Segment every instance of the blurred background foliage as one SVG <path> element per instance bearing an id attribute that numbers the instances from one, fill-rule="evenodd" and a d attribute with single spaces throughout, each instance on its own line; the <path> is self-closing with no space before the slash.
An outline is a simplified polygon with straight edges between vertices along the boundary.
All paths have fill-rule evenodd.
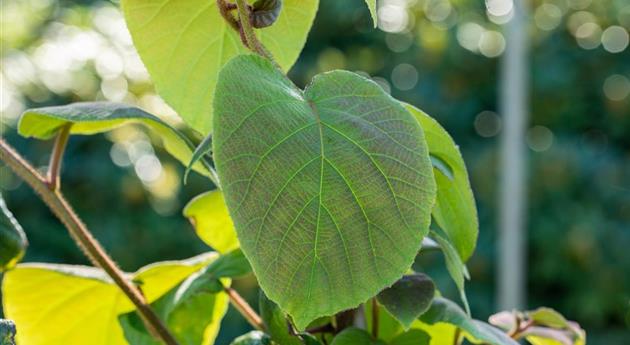
<path id="1" fill-rule="evenodd" d="M 528 267 L 528 306 L 549 305 L 581 323 L 588 333 L 590 344 L 626 344 L 630 336 L 630 100 L 630 3 L 626 0 L 530 0 L 531 86 L 530 116 L 527 143 L 529 148 Z M 511 17 L 511 0 L 380 0 L 378 30 L 373 30 L 363 0 L 322 0 L 319 13 L 302 56 L 289 75 L 301 87 L 316 73 L 341 68 L 367 74 L 396 97 L 419 106 L 445 126 L 459 144 L 469 168 L 479 210 L 481 228 L 478 250 L 468 265 L 473 279 L 467 285 L 473 313 L 481 319 L 495 311 L 495 264 L 497 221 L 498 137 L 501 133 L 501 114 L 497 114 L 498 68 L 506 43 L 501 26 Z M 116 2 L 89 0 L 1 0 L 0 131 L 4 137 L 43 170 L 48 162 L 51 143 L 21 139 L 15 132 L 16 120 L 25 108 L 81 101 L 106 100 L 136 104 L 176 125 L 182 123 L 155 92 L 148 75 L 134 49 Z M 182 182 L 183 167 L 163 152 L 157 141 L 139 128 L 125 127 L 99 137 L 72 137 L 65 159 L 62 187 L 81 215 L 123 269 L 133 270 L 152 261 L 190 257 L 207 249 L 180 212 L 190 198 L 213 187 L 209 181 L 194 175 L 185 186 Z M 27 232 L 31 244 L 25 260 L 82 264 L 88 263 L 56 219 L 6 167 L 0 165 L 0 185 L 7 202 Z M 417 261 L 417 266 L 433 275 L 446 295 L 456 296 L 439 255 L 428 254 Z M 235 312 L 228 313 L 218 344 L 225 344 L 249 327 Z M 253 276 L 235 283 L 255 305 L 256 294 Z"/>

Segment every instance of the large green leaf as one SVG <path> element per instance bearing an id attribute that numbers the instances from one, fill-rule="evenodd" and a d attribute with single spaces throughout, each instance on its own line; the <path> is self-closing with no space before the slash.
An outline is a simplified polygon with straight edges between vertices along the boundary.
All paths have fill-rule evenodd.
<path id="1" fill-rule="evenodd" d="M 134 306 L 103 271 L 92 267 L 48 264 L 20 264 L 14 269 L 6 273 L 3 280 L 3 305 L 5 314 L 19 325 L 17 340 L 19 344 L 38 345 L 86 345 L 122 345 L 126 344 L 117 316 L 135 310 Z M 161 262 L 147 266 L 129 276 L 138 284 L 149 302 L 156 300 L 193 273 L 218 257 L 212 254 L 204 254 L 187 260 Z"/>
<path id="2" fill-rule="evenodd" d="M 193 147 L 187 139 L 178 131 L 157 117 L 133 106 L 123 104 L 107 102 L 82 102 L 59 106 L 38 108 L 26 110 L 22 115 L 18 127 L 19 133 L 26 138 L 33 137 L 39 139 L 49 139 L 55 136 L 62 127 L 68 124 L 72 125 L 70 130 L 71 134 L 91 135 L 108 131 L 126 124 L 136 123 L 143 125 L 156 133 L 162 140 L 165 149 L 172 155 L 185 165 L 192 159 Z M 198 162 L 192 169 L 211 177 L 209 169 Z"/>
<path id="3" fill-rule="evenodd" d="M 247 51 L 241 42 L 238 32 L 232 29 L 221 16 L 214 0 L 122 0 L 122 8 L 135 45 L 160 94 L 180 115 L 192 128 L 204 134 L 211 132 L 212 102 L 219 71 L 224 64 L 233 57 Z M 319 0 L 284 0 L 280 16 L 272 26 L 257 31 L 259 39 L 271 52 L 280 66 L 286 71 L 294 64 L 305 42 L 317 10 Z"/>
<path id="4" fill-rule="evenodd" d="M 332 341 L 331 345 L 384 345 L 386 344 L 379 340 L 374 340 L 365 330 L 356 328 L 347 328 L 336 336 Z"/>
<path id="5" fill-rule="evenodd" d="M 465 164 L 458 147 L 449 134 L 441 127 L 439 123 L 425 113 L 409 104 L 404 105 L 418 120 L 424 131 L 427 144 L 432 157 L 436 157 L 436 162 L 444 162 L 452 173 L 452 177 L 444 173 L 445 169 L 436 168 L 435 175 L 438 191 L 436 204 L 433 212 L 433 216 L 438 224 L 447 234 L 464 262 L 471 256 L 474 251 L 478 235 L 478 222 L 477 211 Z"/>
<path id="6" fill-rule="evenodd" d="M 152 304 L 153 309 L 166 324 L 181 345 L 213 345 L 219 330 L 221 321 L 227 310 L 229 303 L 229 298 L 224 292 L 211 289 L 208 284 L 199 284 L 200 279 L 206 282 L 201 272 L 197 272 L 189 277 L 178 286 Z M 130 312 L 119 317 L 125 336 L 130 345 L 160 345 L 161 343 L 151 336 L 146 330 L 142 321 L 136 312 Z M 229 284 L 229 280 L 222 283 Z"/>
<path id="7" fill-rule="evenodd" d="M 355 307 L 399 279 L 410 267 L 428 230 L 435 194 L 435 183 L 421 127 L 409 113 L 375 83 L 354 73 L 337 71 L 317 76 L 303 93 L 268 61 L 258 56 L 249 55 L 235 58 L 225 66 L 219 78 L 215 107 L 214 156 L 227 204 L 243 249 L 266 295 L 292 316 L 300 331 L 315 318 Z"/>
<path id="8" fill-rule="evenodd" d="M 466 336 L 473 341 L 479 341 L 493 345 L 517 345 L 519 344 L 500 330 L 490 325 L 480 321 L 472 319 L 458 306 L 453 302 L 437 296 L 434 300 L 430 309 L 420 317 L 420 321 L 430 325 L 441 323 L 446 323 L 454 325 L 465 331 Z"/>
<path id="9" fill-rule="evenodd" d="M 0 272 L 13 268 L 21 259 L 24 255 L 27 245 L 28 245 L 25 233 L 22 228 L 8 208 L 1 194 L 0 195 Z"/>
<path id="10" fill-rule="evenodd" d="M 16 328 L 14 323 L 10 320 L 0 319 L 0 345 L 15 345 L 15 340 Z"/>
<path id="11" fill-rule="evenodd" d="M 430 307 L 435 294 L 435 286 L 432 280 L 427 276 L 423 274 L 413 274 L 404 276 L 390 287 L 380 292 L 377 296 L 378 300 L 407 330 L 415 320 Z"/>
<path id="12" fill-rule="evenodd" d="M 220 253 L 225 253 L 230 251 L 239 247 L 239 243 L 235 232 L 233 223 L 230 217 L 224 200 L 223 193 L 219 190 L 209 191 L 196 197 L 187 204 L 183 211 L 184 216 L 190 220 L 194 227 L 198 236 L 208 245 Z"/>

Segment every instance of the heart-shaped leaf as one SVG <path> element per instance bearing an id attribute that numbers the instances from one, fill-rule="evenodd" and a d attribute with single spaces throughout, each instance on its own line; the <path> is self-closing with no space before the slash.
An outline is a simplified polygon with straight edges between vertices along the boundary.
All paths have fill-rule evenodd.
<path id="1" fill-rule="evenodd" d="M 409 104 L 404 104 L 408 111 L 413 114 L 420 123 L 424 131 L 427 144 L 433 161 L 435 165 L 435 178 L 438 189 L 436 205 L 433 211 L 433 216 L 438 225 L 445 231 L 464 263 L 473 254 L 478 236 L 478 219 L 476 206 L 465 164 L 458 147 L 445 129 L 435 120 L 420 110 Z"/>
<path id="2" fill-rule="evenodd" d="M 407 330 L 415 320 L 430 307 L 435 294 L 435 285 L 431 279 L 426 275 L 422 274 L 405 275 L 390 287 L 380 292 L 377 297 L 379 303 L 383 305 Z"/>
<path id="3" fill-rule="evenodd" d="M 16 337 L 19 344 L 38 345 L 60 344 L 69 345 L 127 345 L 117 318 L 119 315 L 133 311 L 135 307 L 103 271 L 93 267 L 47 264 L 20 264 L 14 269 L 7 272 L 3 279 L 2 286 L 4 313 L 20 327 Z M 187 260 L 162 262 L 145 266 L 130 276 L 141 288 L 148 301 L 153 302 L 173 288 L 188 276 L 206 265 L 218 256 L 210 254 L 204 254 Z"/>
<path id="4" fill-rule="evenodd" d="M 225 66 L 219 78 L 215 103 L 214 155 L 227 205 L 235 225 L 242 248 L 267 296 L 293 317 L 296 326 L 301 330 L 317 317 L 330 315 L 355 307 L 399 279 L 410 267 L 428 230 L 435 194 L 435 183 L 421 127 L 411 114 L 373 82 L 354 73 L 336 71 L 317 76 L 305 91 L 300 90 L 267 60 L 257 56 L 249 55 L 235 58 Z"/>
<path id="5" fill-rule="evenodd" d="M 55 136 L 61 128 L 67 124 L 72 124 L 70 134 L 88 135 L 106 132 L 126 124 L 141 124 L 153 131 L 163 140 L 164 149 L 186 166 L 192 159 L 193 148 L 188 139 L 175 129 L 157 117 L 138 108 L 125 104 L 106 102 L 82 102 L 59 106 L 46 107 L 26 110 L 22 115 L 18 127 L 19 133 L 26 138 L 49 139 Z M 210 169 L 198 162 L 192 168 L 204 175 L 213 178 Z"/>
<path id="6" fill-rule="evenodd" d="M 239 247 L 239 243 L 235 232 L 233 223 L 228 213 L 222 192 L 218 190 L 214 190 L 197 196 L 188 203 L 183 211 L 184 216 L 190 220 L 194 227 L 198 236 L 207 244 L 215 250 L 221 253 L 226 253 Z"/>
<path id="7" fill-rule="evenodd" d="M 234 56 L 247 52 L 240 39 L 239 33 L 231 28 L 221 15 L 216 5 L 217 0 L 122 0 L 122 7 L 127 24 L 135 45 L 161 96 L 173 107 L 189 126 L 203 134 L 207 134 L 211 131 L 212 105 L 218 74 L 223 65 Z M 294 64 L 305 42 L 317 11 L 319 0 L 284 0 L 281 12 L 276 22 L 270 27 L 257 31 L 258 38 L 271 52 L 280 66 L 286 71 Z"/>
<path id="8" fill-rule="evenodd" d="M 3 272 L 14 267 L 21 259 L 24 255 L 28 243 L 24 232 L 22 228 L 8 208 L 1 194 L 0 195 L 0 272 Z"/>

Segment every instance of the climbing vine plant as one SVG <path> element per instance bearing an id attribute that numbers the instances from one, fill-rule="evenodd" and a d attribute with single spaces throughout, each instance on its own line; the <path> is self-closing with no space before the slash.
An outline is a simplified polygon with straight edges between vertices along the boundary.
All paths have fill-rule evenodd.
<path id="1" fill-rule="evenodd" d="M 0 139 L 0 159 L 36 191 L 96 267 L 31 263 L 18 264 L 28 244 L 24 232 L 1 198 L 0 267 L 5 272 L 2 287 L 4 309 L 8 319 L 0 322 L 1 344 L 40 345 L 126 344 L 213 345 L 223 317 L 230 304 L 252 325 L 253 331 L 234 340 L 232 344 L 391 344 L 459 344 L 465 341 L 496 345 L 514 345 L 523 338 L 534 344 L 585 344 L 584 330 L 551 309 L 497 313 L 487 323 L 471 318 L 464 287 L 468 274 L 465 263 L 473 253 L 478 235 L 477 213 L 463 158 L 451 137 L 435 120 L 414 106 L 396 100 L 369 79 L 349 71 L 332 71 L 315 76 L 305 89 L 300 89 L 284 74 L 298 58 L 319 6 L 317 0 L 260 0 L 250 3 L 244 0 L 122 0 L 122 7 L 132 38 L 161 96 L 176 110 L 189 127 L 207 137 L 195 149 L 182 133 L 142 109 L 122 104 L 95 102 L 26 110 L 17 127 L 21 136 L 39 139 L 56 138 L 47 174 L 42 176 L 7 143 Z M 166 150 L 191 170 L 209 178 L 216 187 L 191 200 L 182 213 L 191 220 L 200 238 L 215 250 L 186 260 L 158 262 L 131 273 L 122 272 L 98 243 L 61 193 L 60 170 L 65 146 L 70 136 L 99 133 L 130 124 L 140 124 L 159 135 Z M 460 292 L 460 303 L 443 298 L 429 275 L 411 269 L 415 258 L 430 250 L 442 250 L 448 271 Z M 231 281 L 253 271 L 261 289 L 258 309 L 247 304 L 231 286 Z M 376 1 L 365 1 L 376 24 Z"/>

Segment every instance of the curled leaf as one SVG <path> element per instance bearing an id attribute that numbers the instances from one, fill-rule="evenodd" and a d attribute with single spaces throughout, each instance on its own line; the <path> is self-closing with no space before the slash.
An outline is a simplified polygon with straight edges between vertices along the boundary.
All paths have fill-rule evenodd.
<path id="1" fill-rule="evenodd" d="M 270 26 L 277 20 L 280 14 L 282 7 L 282 0 L 257 0 L 253 5 L 253 9 L 251 13 L 251 17 L 250 19 L 253 27 L 258 28 L 262 28 Z"/>
<path id="2" fill-rule="evenodd" d="M 219 190 L 214 190 L 199 195 L 190 201 L 186 206 L 183 211 L 184 216 L 188 218 L 193 225 L 197 234 L 204 242 L 215 250 L 221 253 L 226 253 L 239 247 L 239 243 L 236 234 L 232 220 L 228 212 L 222 192 Z"/>

